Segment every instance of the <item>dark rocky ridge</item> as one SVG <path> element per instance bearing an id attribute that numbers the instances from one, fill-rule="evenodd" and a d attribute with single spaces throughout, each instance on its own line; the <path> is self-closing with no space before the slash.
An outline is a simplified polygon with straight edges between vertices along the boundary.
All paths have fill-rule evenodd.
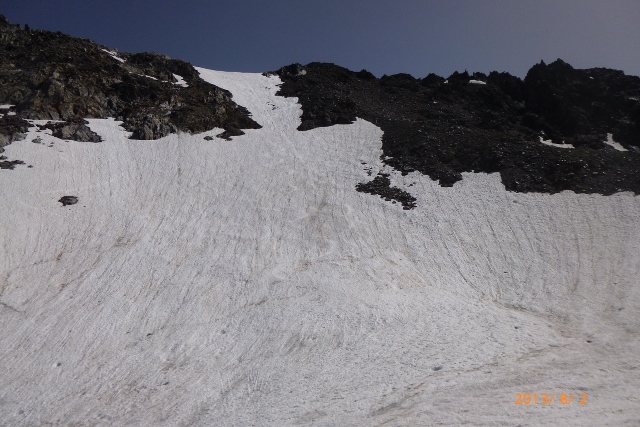
<path id="1" fill-rule="evenodd" d="M 420 80 L 405 73 L 377 78 L 367 71 L 353 72 L 333 64 L 313 63 L 304 66 L 293 64 L 275 72 L 283 81 L 279 95 L 298 97 L 303 109 L 301 131 L 336 124 L 349 124 L 359 117 L 378 125 L 384 132 L 382 144 L 384 162 L 405 174 L 414 170 L 426 174 L 444 186 L 450 186 L 462 179 L 461 172 L 499 172 L 506 188 L 512 191 L 553 193 L 565 190 L 609 195 L 619 191 L 630 191 L 640 195 L 640 119 L 640 78 L 604 68 L 577 70 L 560 60 L 548 65 L 542 62 L 531 69 L 524 81 L 507 73 L 455 73 L 447 79 L 431 74 Z M 573 144 L 576 149 L 561 149 L 541 144 L 539 138 L 541 134 L 557 143 Z M 607 132 L 630 151 L 620 152 L 605 144 Z M 482 81 L 487 84 L 473 84 L 470 80 Z M 369 187 L 358 186 L 359 192 Z"/>
<path id="2" fill-rule="evenodd" d="M 12 25 L 0 14 L 0 104 L 13 104 L 15 116 L 4 115 L 0 120 L 0 147 L 23 137 L 28 125 L 23 119 L 61 120 L 68 123 L 53 126 L 63 138 L 96 142 L 96 135 L 91 132 L 82 119 L 113 117 L 124 122 L 123 127 L 132 133 L 131 139 L 156 139 L 178 131 L 193 133 L 206 131 L 216 127 L 223 128 L 226 137 L 243 134 L 241 129 L 260 128 L 246 109 L 234 103 L 230 92 L 203 81 L 190 63 L 153 53 L 129 54 L 117 54 L 124 62 L 119 61 L 107 52 L 107 48 L 88 40 L 47 31 L 21 29 L 18 25 Z M 177 86 L 174 74 L 181 76 L 189 87 Z"/>

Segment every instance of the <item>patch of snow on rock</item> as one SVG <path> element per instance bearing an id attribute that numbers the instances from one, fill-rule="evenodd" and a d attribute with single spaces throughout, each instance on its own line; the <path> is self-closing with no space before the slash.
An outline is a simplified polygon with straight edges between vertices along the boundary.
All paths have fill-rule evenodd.
<path id="1" fill-rule="evenodd" d="M 184 87 L 188 87 L 188 85 L 182 76 L 175 74 L 173 74 L 174 78 L 178 81 L 173 84 Z"/>
<path id="2" fill-rule="evenodd" d="M 571 144 L 561 144 L 553 143 L 552 140 L 544 140 L 542 136 L 540 136 L 540 142 L 543 144 L 554 147 L 559 148 L 576 148 Z"/>
<path id="3" fill-rule="evenodd" d="M 113 58 L 120 62 L 124 63 L 127 62 L 123 59 L 119 57 L 118 57 L 116 53 L 108 50 L 106 49 L 100 49 L 110 55 Z"/>
<path id="4" fill-rule="evenodd" d="M 614 141 L 613 138 L 613 134 L 608 132 L 607 136 L 607 140 L 603 142 L 610 146 L 619 151 L 624 151 L 622 152 L 629 151 L 623 147 L 620 143 Z"/>

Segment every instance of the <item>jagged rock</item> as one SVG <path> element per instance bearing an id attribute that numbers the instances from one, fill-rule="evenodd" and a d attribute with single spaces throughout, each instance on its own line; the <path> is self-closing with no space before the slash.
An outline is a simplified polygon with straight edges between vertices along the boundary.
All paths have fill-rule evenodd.
<path id="1" fill-rule="evenodd" d="M 444 78 L 433 73 L 430 73 L 424 78 L 420 81 L 421 85 L 428 87 L 435 87 L 440 85 L 444 83 L 445 79 Z"/>
<path id="2" fill-rule="evenodd" d="M 76 119 L 113 117 L 123 121 L 123 127 L 132 133 L 132 138 L 156 139 L 178 131 L 197 133 L 215 128 L 232 129 L 260 128 L 259 124 L 252 120 L 247 110 L 234 103 L 229 92 L 205 82 L 191 64 L 154 53 L 128 54 L 117 54 L 89 40 L 72 37 L 63 34 L 37 30 L 25 31 L 0 17 L 0 56 L 3 60 L 0 66 L 0 103 L 14 104 L 17 116 L 23 118 L 72 121 Z M 60 129 L 60 135 L 87 140 L 96 138 L 76 125 Z M 0 136 L 5 143 L 15 140 L 14 130 L 10 129 Z M 174 74 L 182 77 L 187 86 L 177 85 Z"/>
<path id="3" fill-rule="evenodd" d="M 63 205 L 61 206 L 67 206 L 76 204 L 78 201 L 78 197 L 76 196 L 63 196 L 57 201 L 59 202 Z"/>
<path id="4" fill-rule="evenodd" d="M 314 63 L 284 67 L 275 72 L 285 81 L 278 94 L 298 98 L 303 110 L 299 130 L 352 122 L 359 117 L 374 123 L 382 129 L 383 162 L 405 174 L 417 170 L 447 187 L 462 179 L 462 172 L 499 172 L 507 189 L 513 191 L 559 192 L 565 190 L 587 193 L 611 194 L 621 190 L 640 194 L 640 155 L 632 149 L 640 144 L 640 78 L 605 69 L 577 70 L 560 61 L 548 66 L 544 64 L 534 66 L 524 81 L 507 73 L 454 73 L 446 80 L 432 73 L 420 81 L 406 74 L 369 79 L 358 78 L 358 74 L 332 64 Z M 605 145 L 606 133 L 612 133 L 630 151 L 618 152 Z M 575 149 L 560 149 L 539 143 L 542 134 L 547 138 L 574 144 Z M 487 84 L 470 84 L 470 79 L 483 81 Z M 374 187 L 358 186 L 360 192 Z"/>
<path id="5" fill-rule="evenodd" d="M 356 77 L 360 79 L 369 80 L 375 80 L 376 78 L 372 73 L 364 69 L 357 73 L 356 72 Z"/>
<path id="6" fill-rule="evenodd" d="M 538 121 L 528 119 L 538 125 L 555 142 L 565 141 L 575 146 L 584 135 L 588 135 L 613 133 L 614 139 L 628 149 L 633 145 L 640 143 L 640 77 L 627 76 L 621 71 L 599 68 L 584 70 L 577 70 L 565 62 L 559 59 L 550 64 L 540 63 L 533 66 L 525 78 L 525 103 L 529 112 L 540 117 Z"/>
<path id="7" fill-rule="evenodd" d="M 270 73 L 265 74 L 276 74 L 280 76 L 284 76 L 288 79 L 294 79 L 298 77 L 306 75 L 306 71 L 302 65 L 297 63 L 287 66 L 283 67 L 276 72 Z"/>
<path id="8" fill-rule="evenodd" d="M 14 169 L 16 165 L 25 164 L 25 162 L 21 160 L 9 160 L 4 156 L 0 156 L 0 169 L 7 169 L 12 170 Z"/>
<path id="9" fill-rule="evenodd" d="M 356 189 L 358 191 L 371 194 L 378 195 L 388 201 L 396 201 L 402 204 L 404 210 L 409 210 L 416 207 L 416 198 L 409 193 L 396 187 L 391 187 L 391 183 L 388 174 L 379 173 L 372 181 L 365 183 L 361 183 L 357 184 Z"/>
<path id="10" fill-rule="evenodd" d="M 464 85 L 468 84 L 468 83 L 471 78 L 468 72 L 465 69 L 465 71 L 461 73 L 457 71 L 456 71 L 446 79 L 449 85 L 453 86 L 460 85 Z"/>
<path id="11" fill-rule="evenodd" d="M 227 130 L 217 135 L 216 136 L 216 137 L 227 140 L 231 140 L 233 136 L 239 136 L 244 135 L 244 132 L 238 129 L 232 129 L 234 128 Z"/>
<path id="12" fill-rule="evenodd" d="M 390 75 L 391 76 L 384 75 L 381 77 L 379 82 L 381 86 L 385 88 L 389 93 L 396 93 L 396 89 L 403 89 L 411 91 L 416 91 L 419 89 L 420 83 L 419 81 L 409 74 L 403 73 L 398 73 L 400 74 Z"/>
<path id="13" fill-rule="evenodd" d="M 496 86 L 503 92 L 512 99 L 517 102 L 524 102 L 525 98 L 524 92 L 525 90 L 525 85 L 523 81 L 517 77 L 510 75 L 509 73 L 492 71 L 487 78 L 487 82 L 492 85 Z"/>
<path id="14" fill-rule="evenodd" d="M 11 116 L 5 115 L 0 118 L 0 153 L 4 151 L 3 147 L 14 141 L 18 141 L 24 139 L 27 131 L 30 126 L 28 122 L 17 116 Z"/>
<path id="15" fill-rule="evenodd" d="M 73 119 L 66 122 L 58 123 L 52 123 L 42 126 L 42 128 L 48 128 L 52 130 L 52 135 L 60 139 L 80 141 L 85 142 L 92 142 L 96 143 L 102 141 L 101 137 L 90 129 L 87 125 L 87 121 L 79 119 Z"/>
<path id="16" fill-rule="evenodd" d="M 147 115 L 142 117 L 131 117 L 125 120 L 124 127 L 132 132 L 131 138 L 133 139 L 148 140 L 157 139 L 176 132 L 177 130 L 176 126 L 169 122 L 169 119 L 165 117 L 159 117 L 152 115 Z"/>

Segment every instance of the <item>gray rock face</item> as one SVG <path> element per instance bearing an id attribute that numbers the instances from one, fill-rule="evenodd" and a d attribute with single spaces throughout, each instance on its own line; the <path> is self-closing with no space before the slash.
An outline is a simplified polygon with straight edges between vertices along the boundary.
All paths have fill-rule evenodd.
<path id="1" fill-rule="evenodd" d="M 102 140 L 100 136 L 94 132 L 87 126 L 88 122 L 80 119 L 75 119 L 61 123 L 48 124 L 43 128 L 48 128 L 52 130 L 52 135 L 60 139 L 90 142 L 101 142 Z"/>
<path id="2" fill-rule="evenodd" d="M 533 66 L 524 81 L 504 73 L 454 73 L 445 80 L 433 74 L 419 80 L 405 73 L 377 78 L 366 71 L 354 72 L 333 64 L 313 63 L 303 66 L 294 63 L 275 72 L 284 81 L 278 95 L 296 97 L 302 108 L 300 131 L 326 126 L 351 123 L 358 117 L 374 123 L 383 130 L 382 144 L 384 163 L 406 175 L 415 171 L 425 174 L 445 186 L 451 186 L 462 179 L 465 172 L 500 173 L 504 185 L 509 191 L 554 193 L 569 190 L 580 193 L 596 193 L 606 195 L 629 190 L 640 195 L 640 157 L 634 147 L 640 146 L 640 77 L 626 75 L 622 72 L 603 68 L 578 70 L 558 59 L 549 66 L 543 63 Z M 394 190 L 382 176 L 357 186 L 358 190 L 405 203 L 412 203 L 409 197 Z M 541 143 L 541 136 L 557 144 L 570 143 L 575 149 L 561 149 Z M 628 151 L 621 152 L 606 144 L 608 133 Z"/>
<path id="3" fill-rule="evenodd" d="M 3 147 L 11 143 L 11 142 L 21 140 L 25 138 L 29 123 L 17 116 L 9 116 L 5 115 L 0 118 L 0 153 L 4 151 Z"/>
<path id="4" fill-rule="evenodd" d="M 150 114 L 131 122 L 135 124 L 131 125 L 133 129 L 133 133 L 131 137 L 133 139 L 147 140 L 154 139 L 173 133 L 177 132 L 177 128 L 166 118 L 160 118 Z"/>
<path id="5" fill-rule="evenodd" d="M 97 136 L 82 124 L 79 119 L 113 117 L 124 122 L 123 127 L 132 133 L 132 139 L 156 139 L 178 131 L 193 133 L 203 132 L 218 127 L 237 135 L 239 129 L 260 128 L 259 124 L 252 120 L 247 110 L 234 103 L 229 92 L 204 81 L 190 63 L 154 53 L 122 54 L 114 52 L 89 40 L 67 36 L 61 33 L 36 30 L 27 31 L 10 23 L 0 15 L 0 103 L 14 104 L 18 119 L 36 119 L 61 120 L 69 122 L 55 130 L 60 137 L 95 142 Z M 22 132 L 14 124 L 6 125 L 0 124 L 0 139 L 5 145 L 19 137 Z M 187 85 L 179 85 L 175 75 L 180 76 Z"/>

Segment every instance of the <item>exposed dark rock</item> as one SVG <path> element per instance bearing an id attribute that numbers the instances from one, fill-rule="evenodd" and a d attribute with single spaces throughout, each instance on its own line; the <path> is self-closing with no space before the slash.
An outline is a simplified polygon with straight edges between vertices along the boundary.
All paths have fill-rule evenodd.
<path id="1" fill-rule="evenodd" d="M 13 170 L 17 164 L 18 165 L 25 164 L 25 162 L 20 160 L 7 160 L 6 156 L 0 156 L 0 169 L 6 169 Z"/>
<path id="2" fill-rule="evenodd" d="M 73 205 L 77 203 L 78 201 L 78 197 L 76 196 L 63 196 L 57 201 L 59 202 L 64 206 Z"/>
<path id="3" fill-rule="evenodd" d="M 525 98 L 525 85 L 522 80 L 505 72 L 498 72 L 494 71 L 489 74 L 486 81 L 490 84 L 498 87 L 503 92 L 512 99 L 517 102 L 524 102 Z"/>
<path id="4" fill-rule="evenodd" d="M 232 129 L 234 128 L 226 130 L 225 131 L 217 135 L 216 136 L 216 137 L 227 140 L 231 140 L 232 135 L 233 136 L 237 136 L 244 135 L 244 132 L 238 129 Z"/>
<path id="5" fill-rule="evenodd" d="M 22 140 L 26 137 L 26 133 L 30 125 L 27 121 L 17 116 L 11 116 L 5 115 L 0 118 L 0 153 L 4 151 L 3 147 L 14 141 Z"/>
<path id="6" fill-rule="evenodd" d="M 128 117 L 125 121 L 124 127 L 127 129 L 132 131 L 131 139 L 147 140 L 156 139 L 177 132 L 177 127 L 170 122 L 168 117 L 159 117 L 151 113 L 143 115 L 136 115 L 133 117 Z"/>
<path id="7" fill-rule="evenodd" d="M 406 74 L 363 79 L 355 72 L 327 63 L 295 64 L 275 71 L 284 81 L 278 95 L 298 97 L 303 110 L 299 130 L 352 122 L 359 116 L 383 129 L 382 161 L 405 174 L 414 171 L 425 173 L 445 187 L 462 179 L 462 172 L 499 172 L 506 188 L 511 191 L 552 193 L 567 190 L 583 193 L 611 194 L 620 191 L 631 191 L 640 195 L 640 156 L 631 146 L 640 146 L 640 78 L 605 69 L 576 70 L 560 61 L 548 66 L 541 64 L 535 66 L 524 81 L 507 73 L 455 73 L 445 79 L 432 74 L 420 80 Z M 539 143 L 542 134 L 555 141 L 574 144 L 575 149 L 560 149 Z M 619 152 L 604 144 L 607 133 L 613 133 L 615 140 L 631 149 L 627 152 Z M 478 80 L 487 84 L 472 84 L 469 80 Z M 370 188 L 359 186 L 360 192 Z"/>
<path id="8" fill-rule="evenodd" d="M 361 79 L 368 80 L 375 80 L 376 78 L 372 73 L 364 69 L 357 73 L 356 72 L 356 77 Z"/>
<path id="9" fill-rule="evenodd" d="M 391 187 L 391 184 L 387 174 L 379 173 L 372 181 L 365 183 L 361 183 L 357 184 L 356 189 L 358 191 L 371 194 L 378 195 L 388 201 L 396 201 L 402 204 L 404 210 L 408 210 L 416 207 L 416 199 L 411 194 L 396 187 Z"/>
<path id="10" fill-rule="evenodd" d="M 438 86 L 444 83 L 445 79 L 444 78 L 433 73 L 429 73 L 426 77 L 421 80 L 420 79 L 420 84 L 427 87 L 433 87 Z"/>
<path id="11" fill-rule="evenodd" d="M 0 17 L 0 103 L 16 104 L 15 110 L 19 118 L 73 121 L 77 123 L 77 119 L 114 117 L 124 122 L 123 127 L 131 132 L 134 139 L 156 139 L 178 131 L 197 133 L 218 127 L 237 134 L 237 129 L 260 128 L 259 124 L 252 120 L 247 110 L 234 103 L 229 92 L 204 81 L 190 63 L 153 53 L 131 54 L 118 54 L 88 40 L 46 31 L 34 30 L 26 31 Z M 93 134 L 80 126 L 73 125 L 60 128 L 61 134 L 68 134 L 71 138 L 95 141 Z M 6 128 L 0 131 L 0 137 L 6 143 L 16 139 L 21 132 Z M 174 74 L 182 76 L 188 87 L 177 85 Z"/>
<path id="12" fill-rule="evenodd" d="M 640 143 L 640 77 L 627 76 L 621 71 L 599 68 L 578 71 L 560 59 L 548 65 L 542 62 L 530 69 L 524 81 L 526 106 L 529 112 L 538 116 L 542 130 L 555 142 L 563 141 L 576 145 L 583 139 L 592 135 L 605 135 L 612 132 L 615 140 L 627 148 Z"/>
<path id="13" fill-rule="evenodd" d="M 94 132 L 87 126 L 88 122 L 81 119 L 72 119 L 65 122 L 49 123 L 41 127 L 44 128 L 52 129 L 52 135 L 60 139 L 89 142 L 101 142 L 102 140 L 100 136 Z"/>

